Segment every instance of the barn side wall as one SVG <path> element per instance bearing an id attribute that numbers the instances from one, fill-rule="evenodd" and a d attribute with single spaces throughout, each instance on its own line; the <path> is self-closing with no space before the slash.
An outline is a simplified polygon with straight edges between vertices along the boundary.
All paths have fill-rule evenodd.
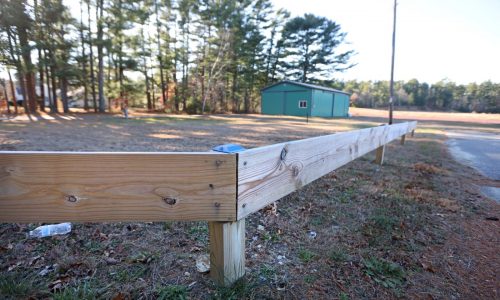
<path id="1" fill-rule="evenodd" d="M 333 94 L 334 93 L 326 91 L 320 90 L 313 90 L 313 102 L 311 110 L 311 115 L 313 116 L 326 117 L 330 117 L 332 116 Z"/>

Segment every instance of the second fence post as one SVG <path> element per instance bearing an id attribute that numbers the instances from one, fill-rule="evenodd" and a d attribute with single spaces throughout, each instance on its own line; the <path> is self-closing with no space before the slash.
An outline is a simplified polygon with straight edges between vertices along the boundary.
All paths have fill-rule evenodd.
<path id="1" fill-rule="evenodd" d="M 406 134 L 405 134 L 401 136 L 401 139 L 400 144 L 403 145 L 405 144 Z"/>
<path id="2" fill-rule="evenodd" d="M 381 165 L 383 164 L 385 151 L 385 145 L 381 146 L 376 149 L 376 156 L 375 163 Z"/>

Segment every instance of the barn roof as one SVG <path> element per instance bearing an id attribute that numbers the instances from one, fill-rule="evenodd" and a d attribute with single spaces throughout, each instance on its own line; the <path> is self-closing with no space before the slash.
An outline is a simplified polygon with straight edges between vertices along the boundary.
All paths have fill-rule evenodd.
<path id="1" fill-rule="evenodd" d="M 349 93 L 331 88 L 321 86 L 317 85 L 299 82 L 287 80 L 284 80 L 268 86 L 261 89 L 261 91 L 263 91 L 272 87 L 285 83 L 309 88 L 339 93 L 350 95 Z"/>

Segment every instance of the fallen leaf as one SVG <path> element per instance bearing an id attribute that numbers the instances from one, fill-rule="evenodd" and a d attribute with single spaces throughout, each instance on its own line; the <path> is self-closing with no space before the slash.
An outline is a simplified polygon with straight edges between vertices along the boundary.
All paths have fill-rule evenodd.
<path id="1" fill-rule="evenodd" d="M 29 266 L 31 266 L 38 261 L 41 257 L 42 256 L 38 255 L 37 256 L 30 258 L 29 262 L 28 263 Z"/>
<path id="2" fill-rule="evenodd" d="M 440 198 L 437 200 L 437 204 L 448 211 L 457 212 L 460 210 L 460 206 L 458 205 L 456 201 L 445 198 Z"/>
<path id="3" fill-rule="evenodd" d="M 424 270 L 426 270 L 430 272 L 435 273 L 436 271 L 433 266 L 429 263 L 422 262 L 421 264 Z"/>
<path id="4" fill-rule="evenodd" d="M 119 262 L 118 260 L 110 257 L 105 257 L 104 260 L 105 260 L 107 264 L 112 265 L 118 264 Z"/>
<path id="5" fill-rule="evenodd" d="M 19 266 L 23 263 L 23 261 L 19 261 L 14 264 L 10 266 L 9 266 L 8 270 L 9 272 L 13 270 Z"/>
<path id="6" fill-rule="evenodd" d="M 198 272 L 201 273 L 206 273 L 210 271 L 210 259 L 208 254 L 201 254 L 203 255 L 199 255 L 196 259 L 196 267 Z"/>
<path id="7" fill-rule="evenodd" d="M 198 246 L 193 246 L 192 248 L 191 246 L 190 252 L 197 252 L 201 251 L 201 248 L 197 247 Z"/>
<path id="8" fill-rule="evenodd" d="M 63 286 L 71 280 L 70 276 L 65 275 L 54 281 L 49 284 L 48 287 L 51 292 L 54 292 L 58 290 L 62 289 Z"/>
<path id="9" fill-rule="evenodd" d="M 126 295 L 120 292 L 121 293 L 119 293 L 112 298 L 112 300 L 123 300 L 128 299 Z"/>

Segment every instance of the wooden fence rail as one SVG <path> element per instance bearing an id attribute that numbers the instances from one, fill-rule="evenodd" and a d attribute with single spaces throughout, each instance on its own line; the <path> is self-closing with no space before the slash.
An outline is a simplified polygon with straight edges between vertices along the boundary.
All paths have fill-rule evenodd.
<path id="1" fill-rule="evenodd" d="M 416 121 L 398 124 L 375 127 L 323 136 L 251 149 L 238 154 L 238 220 L 258 210 L 326 174 L 369 152 L 381 147 L 395 139 L 413 131 L 416 127 Z"/>
<path id="2" fill-rule="evenodd" d="M 151 221 L 184 220 L 228 221 L 235 220 L 236 178 L 236 154 L 198 153 L 120 153 L 38 152 L 0 152 L 0 221 L 8 222 L 109 221 Z"/>
<path id="3" fill-rule="evenodd" d="M 407 134 L 414 132 L 418 122 L 405 122 L 271 145 L 229 154 L 212 152 L 186 153 L 53 152 L 0 151 L 0 222 L 125 221 L 148 221 L 187 220 L 209 221 L 211 262 L 212 276 L 221 284 L 228 285 L 244 275 L 245 217 L 326 174 L 373 150 L 377 150 L 377 163 L 383 163 L 384 145 L 400 137 L 403 145 Z"/>

